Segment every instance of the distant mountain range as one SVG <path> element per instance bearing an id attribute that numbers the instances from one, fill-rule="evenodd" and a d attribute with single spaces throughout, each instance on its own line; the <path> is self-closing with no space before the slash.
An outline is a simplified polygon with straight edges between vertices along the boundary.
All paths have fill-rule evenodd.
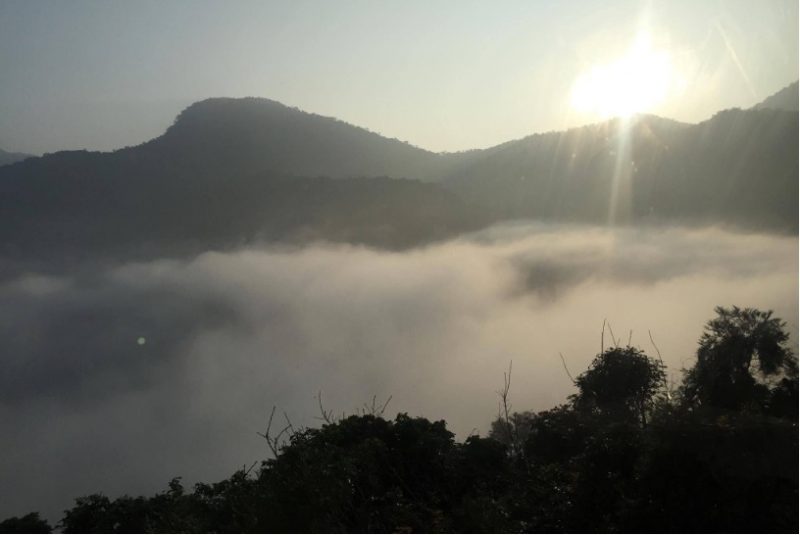
<path id="1" fill-rule="evenodd" d="M 80 151 L 58 152 L 0 167 L 0 271 L 31 260 L 47 263 L 96 258 L 140 258 L 191 253 L 261 241 L 301 242 L 320 239 L 402 248 L 440 239 L 499 220 L 524 217 L 555 221 L 635 223 L 648 222 L 714 223 L 781 232 L 797 232 L 798 164 L 798 132 L 797 83 L 749 110 L 726 110 L 701 123 L 690 125 L 648 115 L 522 138 L 485 150 L 436 154 L 334 119 L 297 110 L 266 99 L 209 99 L 189 106 L 163 135 L 141 145 L 106 153 Z"/>
<path id="2" fill-rule="evenodd" d="M 22 153 L 12 152 L 8 152 L 0 149 L 0 166 L 6 165 L 32 157 L 33 155 Z"/>
<path id="3" fill-rule="evenodd" d="M 797 228 L 798 159 L 798 113 L 764 108 L 760 110 L 727 110 L 700 124 L 688 125 L 652 116 L 637 116 L 628 121 L 616 120 L 563 132 L 536 135 L 503 145 L 451 172 L 442 182 L 468 202 L 479 203 L 495 218 L 524 217 L 563 221 L 632 223 L 645 221 L 701 224 L 715 223 L 793 233 Z"/>

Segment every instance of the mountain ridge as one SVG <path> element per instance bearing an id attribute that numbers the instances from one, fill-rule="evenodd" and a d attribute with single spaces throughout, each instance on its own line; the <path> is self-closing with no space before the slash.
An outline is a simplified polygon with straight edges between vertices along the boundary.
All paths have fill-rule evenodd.
<path id="1" fill-rule="evenodd" d="M 9 165 L 30 158 L 35 157 L 34 155 L 30 154 L 15 152 L 10 152 L 0 149 L 0 166 Z"/>
<path id="2" fill-rule="evenodd" d="M 782 89 L 771 95 L 753 107 L 755 109 L 764 109 L 768 108 L 775 109 L 780 109 L 788 111 L 796 111 L 800 110 L 799 99 L 800 92 L 799 91 L 800 81 L 795 81 Z"/>
<path id="3" fill-rule="evenodd" d="M 431 161 L 440 160 L 437 164 L 432 164 L 433 171 L 426 169 L 402 173 L 381 171 L 331 173 L 328 167 L 323 173 L 298 171 L 302 175 L 312 175 L 316 174 L 350 176 L 356 175 L 377 176 L 411 177 L 426 180 L 442 173 L 441 168 L 448 168 L 446 163 L 466 157 L 493 152 L 513 144 L 526 141 L 539 136 L 564 135 L 586 129 L 606 128 L 624 119 L 614 118 L 560 130 L 536 132 L 484 148 L 476 148 L 459 151 L 432 151 L 405 141 L 390 137 L 335 117 L 322 115 L 286 105 L 273 99 L 252 96 L 238 98 L 232 97 L 210 97 L 191 104 L 178 113 L 172 123 L 162 134 L 142 143 L 109 151 L 96 151 L 84 149 L 57 151 L 43 155 L 45 157 L 60 153 L 78 153 L 111 154 L 132 151 L 143 148 L 163 145 L 189 124 L 193 127 L 202 126 L 215 128 L 218 132 L 223 109 L 228 114 L 233 111 L 240 115 L 243 104 L 247 106 L 247 111 L 256 115 L 268 108 L 282 118 L 292 115 L 323 124 L 329 129 L 350 130 L 365 138 L 375 138 L 380 143 L 390 143 Z M 749 109 L 783 109 L 789 111 L 797 111 L 796 101 L 786 97 L 797 93 L 799 82 L 793 82 Z M 713 117 L 694 123 L 688 123 L 652 114 L 642 113 L 627 119 L 635 122 L 642 119 L 686 126 L 703 124 Z M 28 158 L 38 156 L 19 153 L 6 153 L 0 149 L 0 163 L 5 153 Z M 214 125 L 205 112 L 209 111 L 218 121 Z M 787 101 L 794 102 L 794 106 L 788 108 L 784 105 Z"/>
<path id="4" fill-rule="evenodd" d="M 405 248 L 443 239 L 498 221 L 519 218 L 598 224 L 658 223 L 723 224 L 776 232 L 797 233 L 798 113 L 773 109 L 725 110 L 698 124 L 681 123 L 648 114 L 555 132 L 535 134 L 490 148 L 460 153 L 433 153 L 340 121 L 296 110 L 271 100 L 253 99 L 209 99 L 189 106 L 163 135 L 142 144 L 112 152 L 62 151 L 0 167 L 0 207 L 5 224 L 0 230 L 0 269 L 21 259 L 90 258 L 109 254 L 118 259 L 150 257 L 172 253 L 183 255 L 261 241 L 305 242 L 311 239 L 358 243 L 376 247 Z"/>

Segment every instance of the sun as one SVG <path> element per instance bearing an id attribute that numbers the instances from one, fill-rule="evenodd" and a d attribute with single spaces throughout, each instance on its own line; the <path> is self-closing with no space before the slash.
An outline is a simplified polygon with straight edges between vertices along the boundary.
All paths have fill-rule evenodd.
<path id="1" fill-rule="evenodd" d="M 625 55 L 607 63 L 597 64 L 579 76 L 573 86 L 571 98 L 572 107 L 577 111 L 596 115 L 602 117 L 627 117 L 636 113 L 650 112 L 665 99 L 674 80 L 675 75 L 670 56 L 666 50 L 652 48 L 648 34 L 640 34 Z"/>

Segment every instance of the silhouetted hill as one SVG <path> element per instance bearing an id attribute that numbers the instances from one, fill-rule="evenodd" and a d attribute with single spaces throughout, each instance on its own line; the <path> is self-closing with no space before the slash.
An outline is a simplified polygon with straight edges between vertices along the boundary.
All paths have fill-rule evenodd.
<path id="1" fill-rule="evenodd" d="M 553 221 L 721 223 L 786 232 L 797 231 L 798 161 L 798 113 L 771 109 L 728 110 L 694 126 L 651 116 L 639 116 L 625 123 L 619 120 L 558 132 L 534 135 L 488 149 L 438 155 L 332 119 L 298 111 L 266 99 L 209 99 L 186 108 L 164 135 L 146 143 L 108 153 L 80 151 L 61 152 L 0 167 L 0 210 L 4 218 L 0 233 L 0 271 L 28 259 L 75 261 L 100 255 L 121 258 L 187 254 L 262 240 L 295 242 L 313 238 L 362 243 L 389 248 L 408 247 L 451 236 L 502 219 L 526 217 Z"/>
<path id="2" fill-rule="evenodd" d="M 9 152 L 0 149 L 0 166 L 6 165 L 32 157 L 32 155 L 23 153 Z"/>
<path id="3" fill-rule="evenodd" d="M 760 103 L 754 106 L 754 109 L 777 109 L 789 111 L 798 111 L 800 107 L 798 104 L 799 97 L 798 86 L 798 82 L 794 82 L 776 93 L 770 96 Z"/>
<path id="4" fill-rule="evenodd" d="M 421 181 L 385 178 L 369 180 L 357 177 L 429 177 L 443 157 L 335 120 L 295 110 L 266 99 L 208 99 L 186 108 L 164 135 L 144 144 L 107 153 L 80 151 L 57 152 L 0 170 L 0 207 L 5 223 L 0 231 L 0 267 L 31 258 L 44 262 L 79 260 L 100 255 L 121 258 L 188 254 L 214 248 L 226 248 L 258 240 L 295 242 L 312 239 L 326 239 L 394 248 L 416 245 L 456 234 L 482 223 L 454 193 Z"/>
<path id="5" fill-rule="evenodd" d="M 267 99 L 255 98 L 214 98 L 195 103 L 182 112 L 164 135 L 135 149 L 136 153 L 167 160 L 179 159 L 183 164 L 189 163 L 205 172 L 250 173 L 266 171 L 304 176 L 327 176 L 335 178 L 358 176 L 382 176 L 425 179 L 435 174 L 443 157 L 394 139 L 390 139 L 335 119 L 304 112 Z"/>
<path id="6" fill-rule="evenodd" d="M 444 183 L 466 199 L 483 207 L 496 218 L 527 217 L 561 221 L 618 222 L 668 221 L 694 223 L 718 223 L 793 232 L 797 229 L 798 163 L 798 116 L 796 112 L 765 109 L 761 110 L 727 110 L 700 124 L 688 125 L 652 116 L 636 116 L 627 123 L 619 120 L 558 132 L 535 135 L 495 147 L 473 161 L 452 171 Z"/>

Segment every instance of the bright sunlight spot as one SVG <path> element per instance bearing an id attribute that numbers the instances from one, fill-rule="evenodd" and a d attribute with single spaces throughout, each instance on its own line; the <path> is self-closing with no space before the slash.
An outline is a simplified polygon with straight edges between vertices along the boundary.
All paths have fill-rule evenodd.
<path id="1" fill-rule="evenodd" d="M 604 117 L 620 116 L 624 117 L 641 112 L 648 112 L 664 100 L 675 81 L 675 74 L 669 53 L 665 50 L 652 48 L 649 35 L 643 34 L 638 37 L 625 56 L 608 63 L 596 65 L 578 77 L 573 87 L 571 104 L 577 111 L 594 114 Z"/>

